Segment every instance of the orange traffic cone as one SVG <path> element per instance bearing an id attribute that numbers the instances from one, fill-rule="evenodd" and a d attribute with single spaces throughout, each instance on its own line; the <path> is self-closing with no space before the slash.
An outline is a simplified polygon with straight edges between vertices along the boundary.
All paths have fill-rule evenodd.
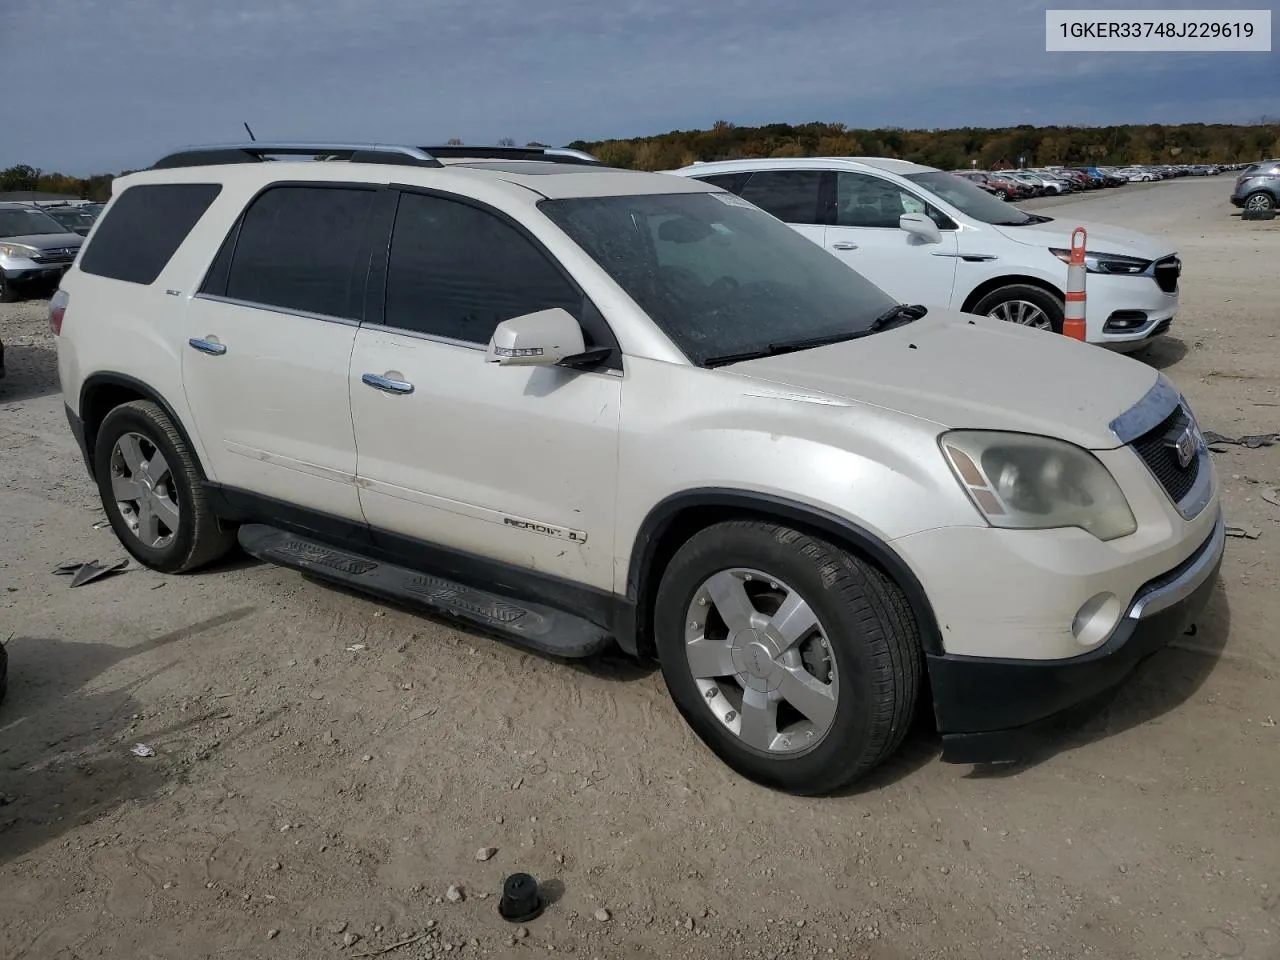
<path id="1" fill-rule="evenodd" d="M 1083 227 L 1077 227 L 1072 232 L 1070 256 L 1065 301 L 1063 332 L 1065 336 L 1082 341 L 1086 341 L 1086 276 L 1087 272 L 1085 263 L 1087 234 Z"/>

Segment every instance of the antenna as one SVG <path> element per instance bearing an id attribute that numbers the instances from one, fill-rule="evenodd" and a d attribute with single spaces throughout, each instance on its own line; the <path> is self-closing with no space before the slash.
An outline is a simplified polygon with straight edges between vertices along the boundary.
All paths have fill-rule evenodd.
<path id="1" fill-rule="evenodd" d="M 251 141 L 256 141 L 256 138 L 253 133 L 247 122 L 242 122 L 249 136 Z"/>

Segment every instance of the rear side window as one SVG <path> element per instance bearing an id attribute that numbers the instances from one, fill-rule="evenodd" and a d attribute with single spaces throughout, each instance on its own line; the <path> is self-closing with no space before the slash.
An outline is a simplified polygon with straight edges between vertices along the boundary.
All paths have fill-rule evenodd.
<path id="1" fill-rule="evenodd" d="M 236 234 L 228 238 L 201 292 L 221 294 L 238 301 L 297 312 L 358 320 L 363 287 L 357 288 L 356 269 L 376 192 L 352 187 L 282 186 L 268 189 L 258 197 L 244 213 Z M 225 276 L 225 290 L 214 288 Z"/>
<path id="2" fill-rule="evenodd" d="M 819 171 L 784 171 L 762 171 L 754 173 L 740 192 L 741 197 L 763 209 L 785 223 L 810 225 L 824 222 L 820 215 L 823 172 Z"/>
<path id="3" fill-rule="evenodd" d="M 93 238 L 80 257 L 80 271 L 93 275 L 144 285 L 154 282 L 198 221 L 221 191 L 221 185 L 195 183 L 139 185 L 127 188 L 116 200 L 99 225 Z"/>
<path id="4" fill-rule="evenodd" d="M 739 194 L 751 176 L 751 171 L 732 173 L 699 177 L 694 178 L 707 183 L 714 185 L 733 193 Z"/>

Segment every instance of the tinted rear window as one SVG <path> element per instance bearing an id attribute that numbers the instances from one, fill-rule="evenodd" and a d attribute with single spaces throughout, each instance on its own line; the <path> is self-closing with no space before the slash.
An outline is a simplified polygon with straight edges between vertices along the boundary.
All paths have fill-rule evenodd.
<path id="1" fill-rule="evenodd" d="M 258 197 L 243 216 L 226 271 L 225 296 L 235 300 L 309 314 L 351 319 L 358 318 L 362 287 L 357 288 L 357 268 L 367 222 L 377 193 L 372 189 L 322 185 L 272 187 Z M 204 291 L 215 292 L 213 285 L 220 282 L 225 259 L 221 254 L 214 265 Z"/>
<path id="2" fill-rule="evenodd" d="M 743 188 L 751 177 L 751 171 L 698 177 L 695 178 L 719 187 L 735 194 L 740 194 Z"/>
<path id="3" fill-rule="evenodd" d="M 146 285 L 154 282 L 198 221 L 221 191 L 221 185 L 197 183 L 142 185 L 130 187 L 119 196 L 99 224 L 93 239 L 80 257 L 81 272 L 117 280 Z"/>

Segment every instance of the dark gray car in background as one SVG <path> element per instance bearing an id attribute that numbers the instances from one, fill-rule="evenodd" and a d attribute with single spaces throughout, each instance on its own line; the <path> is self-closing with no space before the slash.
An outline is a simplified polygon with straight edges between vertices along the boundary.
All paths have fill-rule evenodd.
<path id="1" fill-rule="evenodd" d="M 1274 211 L 1280 204 L 1280 159 L 1271 159 L 1254 164 L 1243 171 L 1237 179 L 1231 199 L 1232 204 L 1243 209 L 1254 211 Z"/>

